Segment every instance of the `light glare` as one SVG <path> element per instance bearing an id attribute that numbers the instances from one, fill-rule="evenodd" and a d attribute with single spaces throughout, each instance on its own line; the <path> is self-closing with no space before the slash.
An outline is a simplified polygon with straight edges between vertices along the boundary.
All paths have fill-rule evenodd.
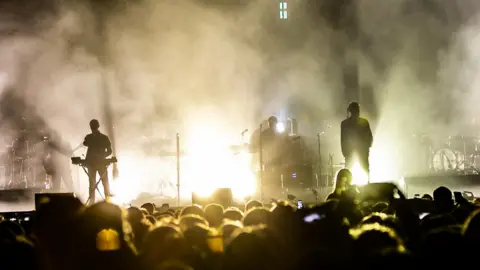
<path id="1" fill-rule="evenodd" d="M 368 174 L 363 170 L 358 162 L 355 162 L 354 166 L 352 168 L 352 175 L 353 179 L 352 180 L 352 184 L 355 185 L 360 186 L 368 184 Z"/>
<path id="2" fill-rule="evenodd" d="M 241 152 L 235 155 L 228 149 L 228 137 L 218 129 L 204 125 L 200 125 L 190 134 L 196 134 L 188 140 L 189 157 L 188 155 L 184 173 L 184 184 L 186 195 L 192 192 L 194 192 L 203 197 L 209 197 L 217 188 L 231 188 L 233 195 L 235 199 L 242 199 L 247 196 L 251 196 L 255 191 L 256 187 L 254 174 L 250 166 L 250 155 L 245 152 Z"/>
<path id="3" fill-rule="evenodd" d="M 142 168 L 139 163 L 142 161 L 140 157 L 131 158 L 127 156 L 120 156 L 118 164 L 119 174 L 118 178 L 114 179 L 110 176 L 110 189 L 114 196 L 111 199 L 113 203 L 120 204 L 125 204 L 130 202 L 136 198 L 140 192 L 140 184 L 146 175 L 142 175 Z"/>
<path id="4" fill-rule="evenodd" d="M 374 136 L 374 144 L 370 152 L 370 176 L 371 182 L 381 182 L 390 181 L 394 179 L 398 179 L 401 177 L 399 160 L 398 159 L 396 153 L 398 150 L 401 141 L 398 140 L 397 141 L 392 132 L 389 132 L 389 129 L 385 129 L 380 132 L 376 132 Z"/>
<path id="5" fill-rule="evenodd" d="M 282 133 L 285 132 L 285 124 L 283 123 L 277 123 L 276 126 L 276 130 L 278 133 Z"/>

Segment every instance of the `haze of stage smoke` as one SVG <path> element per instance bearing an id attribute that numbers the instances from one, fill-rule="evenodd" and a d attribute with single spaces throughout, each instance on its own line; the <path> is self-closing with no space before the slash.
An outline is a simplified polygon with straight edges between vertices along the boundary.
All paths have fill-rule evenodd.
<path id="1" fill-rule="evenodd" d="M 441 147 L 449 135 L 467 135 L 473 131 L 468 125 L 478 112 L 474 111 L 467 107 L 472 94 L 471 90 L 472 82 L 464 75 L 479 69 L 469 64 L 472 55 L 466 48 L 472 36 L 463 34 L 478 14 L 478 5 L 472 1 L 463 1 L 459 3 L 452 1 L 396 1 L 392 3 L 377 1 L 363 1 L 361 7 L 361 23 L 365 38 L 360 40 L 362 55 L 362 85 L 374 88 L 379 118 L 376 124 L 376 146 L 372 151 L 372 167 L 384 178 L 398 176 L 406 171 L 408 167 L 417 169 L 422 166 L 428 166 L 425 147 L 421 147 L 421 133 L 432 136 L 436 147 Z M 388 177 L 388 170 L 396 172 Z"/>
<path id="2" fill-rule="evenodd" d="M 333 125 L 329 141 L 336 144 L 329 149 L 336 152 L 336 163 L 340 161 L 337 130 L 348 100 L 344 99 L 338 47 L 347 47 L 346 53 L 356 52 L 347 45 L 345 33 L 331 28 L 319 14 L 311 11 L 309 0 L 293 5 L 290 20 L 280 22 L 276 19 L 278 6 L 265 0 L 248 1 L 239 6 L 208 5 L 201 1 L 150 1 L 131 2 L 102 16 L 109 40 L 108 52 L 112 60 L 112 73 L 109 79 L 117 151 L 139 154 L 152 154 L 152 148 L 171 152 L 173 144 L 164 145 L 158 142 L 160 138 L 173 138 L 178 131 L 186 138 L 195 136 L 188 131 L 197 125 L 220 127 L 226 141 L 235 143 L 244 128 L 254 130 L 262 119 L 274 114 L 284 117 L 292 116 L 299 119 L 302 132 L 311 138 L 327 124 Z M 477 111 L 464 108 L 472 103 L 472 86 L 464 81 L 467 74 L 474 74 L 479 67 L 467 59 L 476 53 L 473 46 L 466 47 L 476 23 L 473 19 L 478 7 L 472 1 L 426 1 L 409 0 L 397 1 L 356 1 L 359 20 L 358 54 L 362 89 L 371 89 L 377 119 L 372 125 L 377 134 L 377 156 L 395 163 L 399 160 L 398 145 L 405 145 L 405 138 L 413 133 L 432 132 L 449 134 L 455 131 Z M 26 94 L 27 99 L 51 127 L 58 130 L 74 145 L 79 144 L 88 130 L 88 120 L 98 118 L 104 123 L 104 107 L 101 99 L 102 79 L 96 51 L 99 42 L 94 23 L 96 18 L 90 6 L 74 2 L 54 7 L 46 20 L 32 31 L 19 20 L 4 18 L 0 29 L 17 28 L 14 34 L 4 35 L 0 45 L 0 82 Z M 361 103 L 368 97 L 361 96 Z"/>

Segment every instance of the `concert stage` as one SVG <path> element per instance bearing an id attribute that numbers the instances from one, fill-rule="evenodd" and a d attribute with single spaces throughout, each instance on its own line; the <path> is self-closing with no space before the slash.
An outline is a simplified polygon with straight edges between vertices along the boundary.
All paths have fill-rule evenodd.
<path id="1" fill-rule="evenodd" d="M 433 195 L 433 191 L 440 186 L 444 186 L 450 189 L 452 192 L 457 191 L 463 192 L 464 191 L 469 191 L 473 193 L 475 197 L 480 197 L 480 175 L 474 174 L 453 174 L 444 173 L 440 174 L 433 174 L 414 176 L 404 177 L 405 185 L 404 191 L 409 198 L 413 198 L 415 194 L 421 194 L 419 195 L 428 194 Z"/>

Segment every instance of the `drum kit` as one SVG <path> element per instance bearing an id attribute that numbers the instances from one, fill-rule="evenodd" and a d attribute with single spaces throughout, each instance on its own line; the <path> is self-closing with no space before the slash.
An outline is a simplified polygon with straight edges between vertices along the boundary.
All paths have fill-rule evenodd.
<path id="1" fill-rule="evenodd" d="M 469 174 L 480 174 L 480 138 L 473 136 L 450 136 L 441 148 L 434 151 L 431 165 L 431 169 L 437 172 L 455 172 Z"/>
<path id="2" fill-rule="evenodd" d="M 32 133 L 23 130 L 11 143 L 7 145 L 4 151 L 1 162 L 2 162 L 4 171 L 3 176 L 4 177 L 3 182 L 4 189 L 42 188 L 43 190 L 45 184 L 48 179 L 42 164 L 44 153 L 44 144 L 47 142 L 48 138 L 43 136 L 28 136 Z"/>

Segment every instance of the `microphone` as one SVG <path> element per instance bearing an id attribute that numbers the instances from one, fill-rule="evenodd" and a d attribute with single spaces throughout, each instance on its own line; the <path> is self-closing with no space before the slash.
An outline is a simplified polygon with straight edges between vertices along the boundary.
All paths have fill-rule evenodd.
<path id="1" fill-rule="evenodd" d="M 247 131 L 248 133 L 248 129 L 245 129 L 241 134 L 244 135 Z"/>

